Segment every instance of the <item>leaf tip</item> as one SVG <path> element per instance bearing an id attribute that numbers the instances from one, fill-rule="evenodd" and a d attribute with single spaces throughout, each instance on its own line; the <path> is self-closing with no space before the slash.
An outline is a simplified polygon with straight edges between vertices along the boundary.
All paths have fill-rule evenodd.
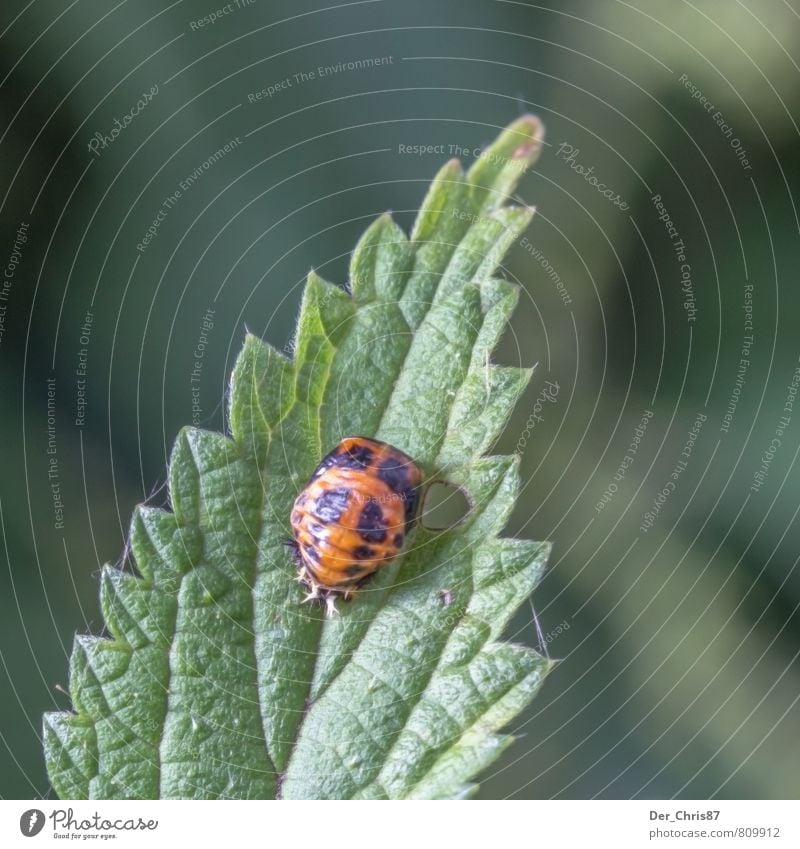
<path id="1" fill-rule="evenodd" d="M 508 125 L 500 134 L 495 141 L 485 148 L 469 169 L 466 180 L 472 185 L 475 200 L 480 206 L 499 207 L 513 192 L 522 176 L 537 161 L 544 139 L 544 127 L 540 120 L 532 114 L 527 114 Z"/>
<path id="2" fill-rule="evenodd" d="M 512 159 L 526 159 L 532 162 L 539 153 L 545 136 L 544 125 L 538 117 L 532 113 L 527 113 L 508 126 L 508 134 L 515 133 L 523 137 L 511 154 Z"/>
<path id="3" fill-rule="evenodd" d="M 563 658 L 559 658 L 545 657 L 545 667 L 544 674 L 549 675 L 553 670 L 557 666 L 561 664 Z"/>
<path id="4" fill-rule="evenodd" d="M 521 383 L 523 387 L 526 387 L 530 382 L 536 370 L 538 363 L 532 366 L 528 367 L 524 367 L 520 368 L 521 376 Z"/>

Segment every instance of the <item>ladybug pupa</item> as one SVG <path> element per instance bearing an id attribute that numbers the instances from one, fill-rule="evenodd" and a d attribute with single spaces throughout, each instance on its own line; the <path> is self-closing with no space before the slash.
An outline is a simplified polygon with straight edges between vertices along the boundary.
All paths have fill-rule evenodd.
<path id="1" fill-rule="evenodd" d="M 309 590 L 304 602 L 316 600 L 325 605 L 328 616 L 335 614 L 335 600 L 340 597 L 348 600 L 381 568 L 398 556 L 403 549 L 407 535 L 417 518 L 423 474 L 417 464 L 407 455 L 389 444 L 365 437 L 349 437 L 342 440 L 318 465 L 307 484 L 297 496 L 290 517 L 293 539 L 289 544 L 295 553 L 299 581 Z"/>

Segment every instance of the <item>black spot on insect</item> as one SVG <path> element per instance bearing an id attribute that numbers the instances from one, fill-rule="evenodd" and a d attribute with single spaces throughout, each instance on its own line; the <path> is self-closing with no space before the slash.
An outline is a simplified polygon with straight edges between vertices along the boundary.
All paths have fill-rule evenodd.
<path id="1" fill-rule="evenodd" d="M 320 558 L 320 554 L 315 548 L 311 546 L 305 545 L 303 549 L 304 554 L 310 559 L 317 563 L 319 562 Z"/>
<path id="2" fill-rule="evenodd" d="M 408 466 L 408 461 L 401 461 L 394 457 L 389 457 L 382 462 L 378 469 L 378 476 L 385 483 L 396 493 L 402 495 L 410 486 L 410 474 Z"/>
<path id="3" fill-rule="evenodd" d="M 337 456 L 335 452 L 331 452 L 323 458 L 314 471 L 311 477 L 311 480 L 317 479 L 326 471 L 332 467 L 337 465 Z"/>
<path id="4" fill-rule="evenodd" d="M 353 555 L 356 559 L 360 560 L 371 559 L 374 555 L 374 550 L 368 546 L 361 545 L 356 547 L 353 551 Z"/>
<path id="5" fill-rule="evenodd" d="M 405 507 L 405 519 L 407 528 L 411 524 L 415 517 L 417 512 L 417 507 L 419 496 L 419 492 L 417 488 L 409 487 L 402 494 Z"/>
<path id="6" fill-rule="evenodd" d="M 308 527 L 311 534 L 318 536 L 322 535 L 325 531 L 325 527 L 318 523 L 314 522 L 310 522 Z"/>
<path id="7" fill-rule="evenodd" d="M 314 514 L 323 522 L 338 522 L 347 507 L 350 491 L 349 489 L 343 488 L 341 489 L 331 489 L 325 492 L 318 497 L 314 506 Z"/>
<path id="8" fill-rule="evenodd" d="M 296 510 L 291 513 L 291 520 L 292 524 L 296 525 L 300 523 L 302 519 L 302 514 Z"/>
<path id="9" fill-rule="evenodd" d="M 362 510 L 360 515 L 357 529 L 362 539 L 368 542 L 372 542 L 381 543 L 385 541 L 387 536 L 385 523 L 383 513 L 380 506 L 376 501 L 371 499 L 367 503 Z"/>
<path id="10" fill-rule="evenodd" d="M 344 571 L 349 576 L 355 577 L 363 574 L 364 570 L 362 566 L 358 564 L 354 563 L 346 567 Z"/>
<path id="11" fill-rule="evenodd" d="M 396 533 L 393 539 L 393 545 L 397 548 L 402 548 L 404 541 L 404 535 L 401 533 Z"/>
<path id="12" fill-rule="evenodd" d="M 361 444 L 354 444 L 336 454 L 336 465 L 341 468 L 365 469 L 369 467 L 373 459 L 373 451 L 365 445 Z"/>
<path id="13" fill-rule="evenodd" d="M 416 514 L 418 498 L 418 493 L 412 482 L 411 466 L 408 460 L 400 460 L 393 456 L 383 461 L 378 470 L 378 476 L 384 482 L 404 501 L 405 519 L 407 525 L 412 521 Z"/>

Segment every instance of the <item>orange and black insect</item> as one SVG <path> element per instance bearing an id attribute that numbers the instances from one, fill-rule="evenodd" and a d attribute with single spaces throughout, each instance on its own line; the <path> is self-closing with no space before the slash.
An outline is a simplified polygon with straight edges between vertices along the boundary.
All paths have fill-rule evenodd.
<path id="1" fill-rule="evenodd" d="M 318 600 L 326 605 L 328 616 L 335 612 L 334 602 L 338 596 L 348 600 L 379 569 L 398 555 L 417 516 L 423 479 L 422 471 L 411 458 L 391 445 L 364 437 L 349 437 L 342 440 L 319 464 L 305 487 L 296 498 L 291 515 L 291 525 L 294 538 L 290 544 L 295 552 L 299 580 L 309 589 L 306 601 Z"/>

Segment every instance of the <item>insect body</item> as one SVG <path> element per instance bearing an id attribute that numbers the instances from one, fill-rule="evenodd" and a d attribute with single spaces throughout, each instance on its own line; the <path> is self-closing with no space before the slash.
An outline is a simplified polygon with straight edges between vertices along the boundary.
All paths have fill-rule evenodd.
<path id="1" fill-rule="evenodd" d="M 397 556 L 403 548 L 406 536 L 416 519 L 423 473 L 410 457 L 388 444 L 363 437 L 349 437 L 342 440 L 318 465 L 307 485 L 296 498 L 291 515 L 291 521 L 299 580 L 308 587 L 307 601 L 318 599 L 326 604 L 328 614 L 335 612 L 334 601 L 339 596 L 348 599 L 380 568 Z"/>

